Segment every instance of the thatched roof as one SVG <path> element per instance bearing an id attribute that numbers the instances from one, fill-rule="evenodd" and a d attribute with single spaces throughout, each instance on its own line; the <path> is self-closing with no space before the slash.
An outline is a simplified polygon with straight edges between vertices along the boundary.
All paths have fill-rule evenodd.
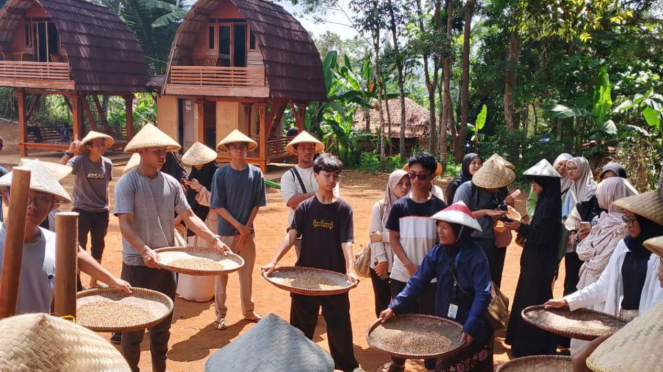
<path id="1" fill-rule="evenodd" d="M 429 137 L 430 133 L 429 111 L 409 98 L 405 98 L 406 123 L 405 132 L 405 138 Z M 388 135 L 386 103 L 388 103 L 388 107 L 391 121 L 391 138 L 400 138 L 401 106 L 400 99 L 392 99 L 387 102 L 383 102 L 383 116 L 385 123 L 384 135 Z M 370 110 L 370 129 L 372 133 L 377 133 L 380 127 L 379 115 L 377 107 Z M 365 116 L 363 110 L 359 109 L 355 112 L 354 121 L 355 125 L 365 127 Z"/>
<path id="2" fill-rule="evenodd" d="M 107 7 L 80 0 L 9 0 L 0 13 L 0 45 L 8 50 L 17 29 L 25 14 L 33 5 L 38 4 L 49 14 L 61 37 L 62 47 L 68 58 L 71 76 L 77 91 L 119 93 L 131 93 L 147 90 L 148 72 L 141 47 L 133 33 L 113 10 Z"/>
<path id="3" fill-rule="evenodd" d="M 188 13 L 179 28 L 173 42 L 169 64 L 178 65 L 180 61 L 190 55 L 193 43 L 200 30 L 208 24 L 210 14 L 224 1 L 230 1 L 245 18 L 256 38 L 265 65 L 265 75 L 270 92 L 269 97 L 275 99 L 291 100 L 295 102 L 322 101 L 326 100 L 326 91 L 320 55 L 310 35 L 296 19 L 279 5 L 265 0 L 198 0 Z"/>

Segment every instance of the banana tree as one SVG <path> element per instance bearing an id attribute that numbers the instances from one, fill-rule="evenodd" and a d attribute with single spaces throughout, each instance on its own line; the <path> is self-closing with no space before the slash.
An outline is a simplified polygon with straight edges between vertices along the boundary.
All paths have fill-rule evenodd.
<path id="1" fill-rule="evenodd" d="M 475 152 L 479 153 L 479 144 L 480 136 L 482 140 L 484 136 L 478 132 L 485 126 L 487 115 L 487 107 L 484 103 L 480 112 L 477 117 L 474 125 L 468 123 L 468 129 L 474 133 L 471 140 L 475 141 Z"/>
<path id="2" fill-rule="evenodd" d="M 362 130 L 354 125 L 354 111 L 358 108 L 355 106 L 345 111 L 336 111 L 325 115 L 325 118 L 321 126 L 324 132 L 323 141 L 327 144 L 329 151 L 336 152 L 343 163 L 348 166 L 355 166 L 359 164 L 362 150 L 360 145 L 362 141 L 371 137 L 371 134 Z"/>

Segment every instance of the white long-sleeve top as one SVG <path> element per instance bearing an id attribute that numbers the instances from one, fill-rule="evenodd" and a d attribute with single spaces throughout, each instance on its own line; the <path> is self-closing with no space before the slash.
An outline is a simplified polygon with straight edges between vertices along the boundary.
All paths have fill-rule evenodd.
<path id="1" fill-rule="evenodd" d="M 371 252 L 370 267 L 374 269 L 377 263 L 388 262 L 388 271 L 391 272 L 393 261 L 393 254 L 389 242 L 389 232 L 383 223 L 384 205 L 384 200 L 380 200 L 373 205 L 372 216 L 369 231 L 369 243 L 371 240 L 370 236 L 372 232 L 377 231 L 381 232 L 382 236 L 382 242 L 370 242 Z"/>
<path id="2" fill-rule="evenodd" d="M 200 205 L 210 207 L 211 192 L 204 187 L 206 186 L 201 186 L 201 188 L 196 195 L 196 200 Z M 206 225 L 214 232 L 217 232 L 218 227 L 217 223 L 219 216 L 217 212 L 214 209 L 210 208 L 209 212 L 205 221 Z"/>
<path id="3" fill-rule="evenodd" d="M 597 304 L 605 302 L 604 308 L 600 311 L 617 316 L 618 316 L 621 309 L 621 304 L 623 296 L 623 285 L 621 271 L 625 256 L 629 251 L 623 239 L 621 240 L 615 249 L 605 269 L 597 281 L 582 289 L 570 295 L 564 297 L 572 311 L 581 308 L 590 308 Z M 641 297 L 639 308 L 639 312 L 641 315 L 654 305 L 663 301 L 663 289 L 660 284 L 657 277 L 660 259 L 658 255 L 652 254 L 647 265 L 647 273 Z"/>

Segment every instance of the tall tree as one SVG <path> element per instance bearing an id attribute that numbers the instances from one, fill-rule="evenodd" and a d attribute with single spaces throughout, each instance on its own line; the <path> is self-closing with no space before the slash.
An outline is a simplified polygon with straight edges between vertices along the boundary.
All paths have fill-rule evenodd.
<path id="1" fill-rule="evenodd" d="M 466 143 L 468 130 L 469 98 L 469 88 L 470 52 L 470 48 L 472 24 L 472 20 L 476 4 L 476 0 L 467 0 L 465 7 L 464 32 L 463 44 L 462 61 L 461 101 L 461 113 L 459 139 L 458 143 L 462 146 L 454 146 L 455 161 L 458 163 L 462 161 L 463 153 L 463 147 L 462 145 Z"/>
<path id="2" fill-rule="evenodd" d="M 396 1 L 391 0 L 387 0 L 388 7 L 390 18 L 389 18 L 393 44 L 397 74 L 400 105 L 400 115 L 399 152 L 401 161 L 405 161 L 406 157 L 405 152 L 405 137 L 406 115 L 405 99 L 404 80 L 404 59 L 399 46 L 399 29 L 396 25 L 401 23 L 403 19 L 399 5 Z"/>
<path id="3" fill-rule="evenodd" d="M 515 121 L 515 110 L 514 91 L 516 87 L 516 80 L 517 68 L 520 51 L 520 38 L 516 32 L 512 31 L 510 35 L 510 39 L 506 64 L 505 86 L 504 93 L 504 118 L 507 130 L 510 132 L 514 132 L 517 128 L 517 124 Z"/>
<path id="4" fill-rule="evenodd" d="M 451 97 L 450 85 L 451 79 L 451 63 L 452 55 L 451 50 L 453 18 L 453 0 L 446 0 L 446 11 L 447 19 L 445 40 L 446 50 L 444 54 L 443 61 L 443 106 L 444 106 L 441 125 L 441 138 L 440 142 L 441 150 L 441 161 L 446 165 L 448 155 L 447 138 L 447 134 L 448 128 L 451 128 L 454 142 L 454 149 L 458 147 L 462 147 L 457 144 L 455 125 L 451 124 L 453 117 L 453 103 Z"/>

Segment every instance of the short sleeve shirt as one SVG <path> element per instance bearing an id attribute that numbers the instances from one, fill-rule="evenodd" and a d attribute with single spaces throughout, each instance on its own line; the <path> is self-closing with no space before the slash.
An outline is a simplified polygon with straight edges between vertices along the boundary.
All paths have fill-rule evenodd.
<path id="1" fill-rule="evenodd" d="M 295 212 L 295 216 L 290 228 L 296 230 L 298 234 L 302 236 L 302 241 L 300 255 L 295 266 L 310 267 L 346 273 L 346 263 L 342 246 L 345 243 L 353 242 L 354 238 L 353 213 L 351 206 L 341 199 L 329 204 L 322 204 L 315 195 L 299 204 Z"/>
<path id="2" fill-rule="evenodd" d="M 190 209 L 189 205 L 178 181 L 165 173 L 159 172 L 156 178 L 151 179 L 142 175 L 138 169 L 133 169 L 120 178 L 115 187 L 115 215 L 129 214 L 134 216 L 134 228 L 146 245 L 153 249 L 174 245 L 174 213 L 181 214 Z M 123 262 L 128 265 L 137 266 L 144 266 L 143 258 L 123 236 Z"/>
<path id="3" fill-rule="evenodd" d="M 285 172 L 280 179 L 281 185 L 280 191 L 286 205 L 290 199 L 295 195 L 304 194 L 317 191 L 318 185 L 314 177 L 313 167 L 304 169 L 299 167 L 297 164 L 290 170 Z M 288 210 L 288 223 L 291 224 L 294 217 L 294 209 L 290 208 Z M 339 184 L 337 183 L 334 189 L 334 196 L 338 198 L 340 196 L 339 189 Z M 298 173 L 302 181 L 301 184 L 294 173 L 294 172 Z"/>
<path id="4" fill-rule="evenodd" d="M 400 233 L 400 242 L 408 259 L 415 264 L 420 265 L 427 253 L 438 241 L 435 221 L 428 218 L 448 206 L 445 202 L 433 195 L 429 200 L 423 203 L 418 203 L 414 201 L 408 195 L 394 202 L 387 221 L 386 228 Z M 407 282 L 411 276 L 401 260 L 395 254 L 391 275 L 392 279 L 402 282 Z"/>
<path id="5" fill-rule="evenodd" d="M 221 168 L 216 171 L 213 178 L 211 191 L 210 208 L 224 208 L 241 224 L 246 225 L 254 207 L 266 206 L 266 192 L 263 175 L 259 168 L 249 164 L 244 170 L 235 170 L 229 165 Z M 218 218 L 218 234 L 222 236 L 232 236 L 237 235 L 237 229 L 223 218 Z"/>
<path id="6" fill-rule="evenodd" d="M 74 200 L 73 207 L 82 210 L 89 212 L 103 212 L 109 210 L 108 186 L 112 178 L 112 163 L 110 159 L 102 157 L 100 162 L 96 163 L 91 161 L 86 155 L 79 155 L 69 160 L 67 165 L 73 168 L 74 182 L 73 192 Z"/>
<path id="7" fill-rule="evenodd" d="M 17 314 L 32 313 L 50 313 L 54 292 L 55 270 L 55 233 L 39 227 L 38 235 L 36 239 L 31 243 L 24 244 L 23 248 L 21 268 L 17 302 Z M 2 266 L 6 236 L 5 224 L 0 224 L 0 271 Z"/>

